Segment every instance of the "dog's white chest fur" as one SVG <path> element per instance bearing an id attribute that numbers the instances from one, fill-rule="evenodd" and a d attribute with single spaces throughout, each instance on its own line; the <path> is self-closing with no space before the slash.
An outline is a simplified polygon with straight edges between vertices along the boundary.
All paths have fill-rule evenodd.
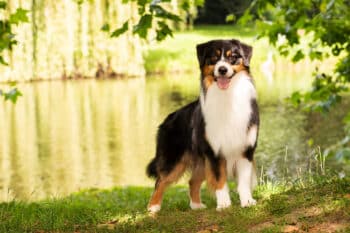
<path id="1" fill-rule="evenodd" d="M 234 76 L 233 80 L 231 80 L 230 86 L 228 89 L 224 90 L 219 89 L 215 83 L 208 88 L 205 98 L 203 92 L 200 99 L 203 116 L 204 116 L 206 137 L 209 143 L 216 154 L 220 154 L 226 158 L 229 176 L 231 175 L 235 160 L 243 153 L 249 143 L 249 138 L 247 134 L 249 121 L 252 111 L 251 100 L 256 97 L 256 91 L 248 75 L 244 72 L 240 72 Z"/>

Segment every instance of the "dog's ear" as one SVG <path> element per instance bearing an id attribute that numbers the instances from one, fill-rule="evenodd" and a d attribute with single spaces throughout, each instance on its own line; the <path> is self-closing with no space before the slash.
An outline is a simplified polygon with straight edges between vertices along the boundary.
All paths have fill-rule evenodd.
<path id="1" fill-rule="evenodd" d="M 244 66 L 248 67 L 250 66 L 250 62 L 252 55 L 252 46 L 250 46 L 237 40 L 233 39 L 232 42 L 234 44 L 238 45 L 240 47 L 240 51 L 241 55 L 243 58 L 243 62 Z"/>
<path id="2" fill-rule="evenodd" d="M 205 42 L 207 43 L 198 44 L 196 47 L 197 52 L 197 56 L 200 67 L 203 67 L 205 65 L 205 61 L 208 49 L 209 45 L 210 47 L 211 42 Z"/>

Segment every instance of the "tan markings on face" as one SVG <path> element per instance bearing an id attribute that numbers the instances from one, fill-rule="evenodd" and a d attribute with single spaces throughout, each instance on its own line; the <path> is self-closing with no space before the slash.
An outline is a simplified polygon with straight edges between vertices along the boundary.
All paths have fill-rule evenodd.
<path id="1" fill-rule="evenodd" d="M 216 50 L 215 52 L 217 56 L 220 56 L 221 52 L 220 50 Z"/>
<path id="2" fill-rule="evenodd" d="M 236 64 L 232 65 L 232 69 L 236 72 L 234 73 L 237 73 L 243 70 L 246 70 L 246 68 L 243 63 L 243 59 L 241 58 L 240 57 Z"/>
<path id="3" fill-rule="evenodd" d="M 204 88 L 207 90 L 213 83 L 214 81 L 214 77 L 213 75 L 214 71 L 214 67 L 216 66 L 212 65 L 205 65 L 202 69 L 202 73 L 204 78 L 203 79 Z"/>
<path id="4" fill-rule="evenodd" d="M 226 53 L 226 57 L 230 57 L 232 55 L 232 51 L 230 50 L 229 49 Z"/>
<path id="5" fill-rule="evenodd" d="M 202 68 L 202 72 L 204 76 L 213 75 L 214 71 L 214 67 L 216 66 L 213 65 L 206 65 Z"/>
<path id="6" fill-rule="evenodd" d="M 213 83 L 214 81 L 214 77 L 211 75 L 207 75 L 209 76 L 205 76 L 203 81 L 205 89 L 207 90 Z"/>

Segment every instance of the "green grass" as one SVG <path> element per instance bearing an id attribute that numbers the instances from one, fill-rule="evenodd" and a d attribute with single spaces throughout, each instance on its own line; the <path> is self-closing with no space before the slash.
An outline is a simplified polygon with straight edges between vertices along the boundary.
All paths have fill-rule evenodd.
<path id="1" fill-rule="evenodd" d="M 215 211 L 215 200 L 205 188 L 202 192 L 203 200 L 207 205 L 208 209 L 194 211 L 189 208 L 187 187 L 181 186 L 174 186 L 167 191 L 163 203 L 162 209 L 156 217 L 147 216 L 146 207 L 152 189 L 147 187 L 134 187 L 116 188 L 109 190 L 89 190 L 73 194 L 68 197 L 60 199 L 52 199 L 34 202 L 23 202 L 15 201 L 0 204 L 0 232 L 203 232 L 280 232 L 287 229 L 294 228 L 299 230 L 319 232 L 335 229 L 339 230 L 350 231 L 350 179 L 322 178 L 312 182 L 303 189 L 300 185 L 274 184 L 265 184 L 258 187 L 254 194 L 258 202 L 257 206 L 246 208 L 240 208 L 238 196 L 233 190 L 231 194 L 233 206 L 225 211 L 219 212 Z"/>

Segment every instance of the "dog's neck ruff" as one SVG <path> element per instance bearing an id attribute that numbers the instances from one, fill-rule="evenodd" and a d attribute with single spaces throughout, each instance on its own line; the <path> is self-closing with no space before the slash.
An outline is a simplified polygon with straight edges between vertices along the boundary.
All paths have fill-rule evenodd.
<path id="1" fill-rule="evenodd" d="M 256 98 L 256 92 L 248 72 L 242 71 L 234 75 L 229 86 L 226 90 L 222 90 L 215 84 L 211 85 L 206 92 L 201 91 L 200 102 L 203 115 L 205 122 L 205 127 L 206 137 L 215 154 L 223 156 L 229 160 L 234 157 L 242 155 L 248 143 L 247 132 L 251 114 L 252 113 L 251 100 Z"/>

